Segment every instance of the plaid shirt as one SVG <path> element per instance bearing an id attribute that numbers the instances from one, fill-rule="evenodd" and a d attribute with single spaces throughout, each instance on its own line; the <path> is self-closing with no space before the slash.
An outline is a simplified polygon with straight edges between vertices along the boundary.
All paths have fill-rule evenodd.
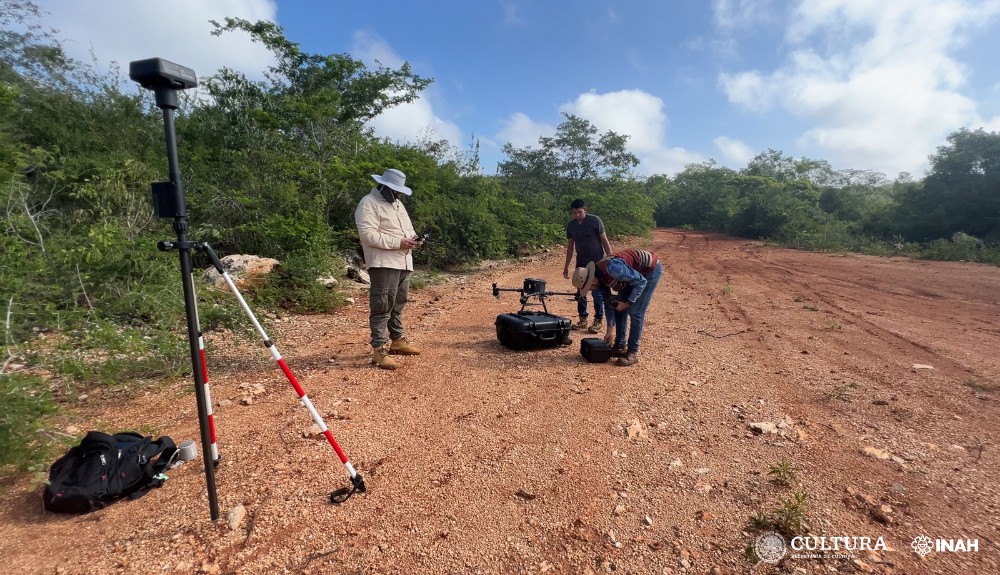
<path id="1" fill-rule="evenodd" d="M 596 274 L 601 284 L 619 293 L 628 292 L 626 298 L 630 305 L 642 295 L 647 283 L 645 275 L 654 269 L 658 263 L 658 257 L 654 254 L 645 250 L 630 249 L 617 252 L 601 260 L 596 266 Z"/>

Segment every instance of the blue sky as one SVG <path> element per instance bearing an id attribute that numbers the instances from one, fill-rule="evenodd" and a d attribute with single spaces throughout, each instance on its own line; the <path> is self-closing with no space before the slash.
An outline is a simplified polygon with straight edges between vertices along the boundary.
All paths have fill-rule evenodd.
<path id="1" fill-rule="evenodd" d="M 211 36 L 208 20 L 230 16 L 276 21 L 308 53 L 347 53 L 370 64 L 377 60 L 393 68 L 408 60 L 416 73 L 436 80 L 418 102 L 387 112 L 372 123 L 378 134 L 400 142 L 429 136 L 450 141 L 456 149 L 466 149 L 476 137 L 485 171 L 492 174 L 507 141 L 518 147 L 537 146 L 538 137 L 552 135 L 564 112 L 584 117 L 600 129 L 629 135 L 629 149 L 640 158 L 639 175 L 675 174 L 687 164 L 710 160 L 739 170 L 758 152 L 776 148 L 789 156 L 828 160 L 835 168 L 877 170 L 892 178 L 903 170 L 922 178 L 929 157 L 950 133 L 964 127 L 1000 131 L 1000 0 L 640 0 L 613 2 L 590 0 L 367 1 L 219 0 L 34 0 L 50 14 L 45 22 L 57 30 L 71 56 L 104 64 L 158 56 L 191 67 L 202 77 L 226 65 L 257 78 L 270 62 L 268 54 L 244 35 Z"/>

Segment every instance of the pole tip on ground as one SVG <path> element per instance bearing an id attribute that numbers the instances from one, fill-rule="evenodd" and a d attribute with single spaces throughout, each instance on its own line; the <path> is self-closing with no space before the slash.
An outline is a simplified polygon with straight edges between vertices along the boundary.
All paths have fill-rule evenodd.
<path id="1" fill-rule="evenodd" d="M 366 493 L 367 487 L 362 476 L 358 474 L 351 478 L 352 486 L 341 488 L 331 492 L 329 499 L 332 504 L 338 505 L 344 502 L 352 496 L 356 492 Z"/>

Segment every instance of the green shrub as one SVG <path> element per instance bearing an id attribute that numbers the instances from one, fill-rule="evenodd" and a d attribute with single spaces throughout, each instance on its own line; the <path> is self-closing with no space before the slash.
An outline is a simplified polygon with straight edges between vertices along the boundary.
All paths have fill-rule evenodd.
<path id="1" fill-rule="evenodd" d="M 96 385 L 120 389 L 136 390 L 142 380 L 155 380 L 181 376 L 190 366 L 189 348 L 186 331 L 179 330 L 171 331 L 157 324 L 129 326 L 123 325 L 104 319 L 98 319 L 69 333 L 69 337 L 37 356 L 37 360 L 47 367 L 53 368 L 57 374 L 86 387 Z M 76 388 L 69 385 L 69 397 L 75 393 Z"/>
<path id="2" fill-rule="evenodd" d="M 45 452 L 45 443 L 38 434 L 43 416 L 55 411 L 55 404 L 43 381 L 37 376 L 14 373 L 0 374 L 0 470 L 9 465 L 24 471 Z"/>
<path id="3" fill-rule="evenodd" d="M 270 309 L 283 309 L 298 313 L 317 313 L 329 311 L 344 304 L 344 300 L 338 291 L 328 288 L 318 281 L 318 278 L 329 275 L 332 265 L 330 257 L 315 252 L 301 251 L 290 254 L 271 272 L 258 279 L 244 291 L 253 298 L 255 304 Z"/>
<path id="4" fill-rule="evenodd" d="M 935 240 L 925 249 L 920 252 L 920 257 L 924 259 L 951 261 L 961 261 L 1000 264 L 1000 246 L 987 246 L 982 240 L 961 232 L 957 232 L 949 239 L 942 238 Z"/>
<path id="5" fill-rule="evenodd" d="M 798 469 L 790 462 L 783 457 L 779 462 L 768 467 L 768 474 L 773 482 L 781 485 L 790 486 L 797 480 Z"/>

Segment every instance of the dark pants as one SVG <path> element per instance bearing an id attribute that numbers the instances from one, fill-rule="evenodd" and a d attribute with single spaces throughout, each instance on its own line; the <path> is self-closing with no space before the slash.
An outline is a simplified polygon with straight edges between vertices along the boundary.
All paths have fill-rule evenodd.
<path id="1" fill-rule="evenodd" d="M 602 320 L 604 316 L 604 300 L 603 295 L 600 289 L 596 289 L 591 292 L 594 301 L 595 315 L 595 320 Z M 586 292 L 577 302 L 579 318 L 588 318 L 588 304 L 586 294 Z"/>
<path id="2" fill-rule="evenodd" d="M 368 268 L 371 283 L 370 290 L 370 312 L 371 346 L 380 347 L 392 340 L 401 339 L 404 335 L 402 316 L 403 310 L 407 301 L 410 271 L 387 268 Z"/>

